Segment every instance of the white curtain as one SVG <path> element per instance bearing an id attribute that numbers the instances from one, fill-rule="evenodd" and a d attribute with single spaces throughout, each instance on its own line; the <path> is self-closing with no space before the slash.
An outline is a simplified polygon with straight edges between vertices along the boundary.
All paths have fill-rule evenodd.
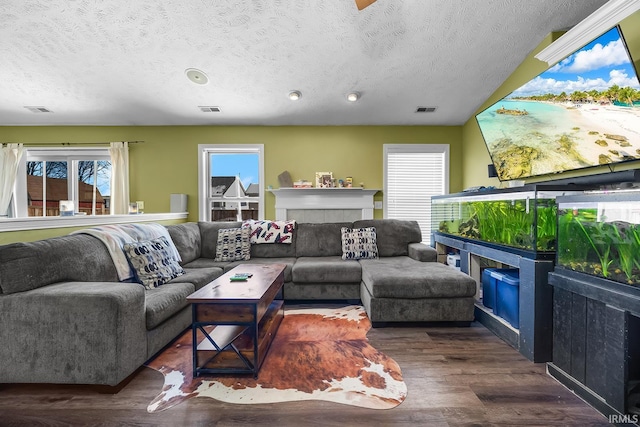
<path id="1" fill-rule="evenodd" d="M 6 216 L 13 192 L 17 174 L 18 164 L 25 150 L 22 144 L 9 144 L 0 148 L 0 217 Z"/>
<path id="2" fill-rule="evenodd" d="M 111 203 L 110 214 L 128 214 L 129 198 L 129 165 L 128 142 L 112 142 L 109 149 L 112 165 L 111 190 Z"/>

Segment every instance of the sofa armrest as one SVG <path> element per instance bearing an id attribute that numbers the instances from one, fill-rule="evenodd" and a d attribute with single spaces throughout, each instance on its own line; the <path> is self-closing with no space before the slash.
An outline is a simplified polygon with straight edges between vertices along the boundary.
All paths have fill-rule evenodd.
<path id="1" fill-rule="evenodd" d="M 145 293 L 143 286 L 133 283 L 103 282 L 63 282 L 24 292 L 0 296 L 0 311 L 2 315 L 0 333 L 0 383 L 63 383 L 117 385 L 146 361 Z"/>
<path id="2" fill-rule="evenodd" d="M 437 262 L 437 251 L 433 248 L 423 243 L 410 243 L 408 246 L 408 253 L 409 257 L 418 261 L 425 262 Z"/>

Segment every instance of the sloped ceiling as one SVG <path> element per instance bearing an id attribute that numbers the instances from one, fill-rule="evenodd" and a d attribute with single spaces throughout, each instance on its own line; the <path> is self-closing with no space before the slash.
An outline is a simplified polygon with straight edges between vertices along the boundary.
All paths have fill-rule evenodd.
<path id="1" fill-rule="evenodd" d="M 462 125 L 550 32 L 570 28 L 604 4 L 605 0 L 379 0 L 360 12 L 352 0 L 226 0 L 222 1 L 200 0 L 3 0 L 0 4 L 0 125 Z M 210 79 L 207 85 L 194 84 L 184 74 L 187 68 L 201 69 Z M 345 100 L 348 92 L 358 91 L 362 98 L 353 104 Z M 291 90 L 300 90 L 302 97 L 293 103 L 287 96 Z M 198 106 L 218 106 L 221 112 L 203 113 Z M 418 106 L 437 107 L 434 113 L 415 113 Z M 24 106 L 46 107 L 51 113 L 32 112 Z"/>

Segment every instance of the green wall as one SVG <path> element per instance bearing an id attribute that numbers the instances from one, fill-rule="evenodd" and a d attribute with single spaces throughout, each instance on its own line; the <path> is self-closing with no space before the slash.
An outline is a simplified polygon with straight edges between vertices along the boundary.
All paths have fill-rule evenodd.
<path id="1" fill-rule="evenodd" d="M 198 144 L 265 144 L 265 186 L 278 187 L 277 175 L 287 169 L 294 180 L 303 179 L 314 181 L 316 171 L 332 171 L 335 177 L 352 176 L 355 183 L 364 182 L 366 188 L 383 188 L 383 143 L 450 144 L 451 192 L 462 190 L 462 128 L 438 126 L 296 126 L 278 127 L 200 126 L 95 126 L 79 127 L 54 126 L 28 127 L 16 126 L 12 127 L 0 127 L 0 141 L 40 143 L 128 141 L 145 141 L 130 146 L 130 199 L 145 201 L 145 213 L 169 212 L 170 193 L 184 193 L 188 195 L 189 221 L 197 221 L 197 192 Z M 265 199 L 265 217 L 271 219 L 275 216 L 274 195 L 267 192 Z M 34 236 L 51 237 L 55 230 L 31 231 L 31 240 Z M 3 240 L 22 241 L 20 232 L 12 232 L 12 236 L 5 235 Z M 382 211 L 375 210 L 376 217 L 382 217 Z M 382 193 L 378 193 L 375 200 L 382 200 Z"/>
<path id="2" fill-rule="evenodd" d="M 487 167 L 491 162 L 487 149 L 475 119 L 475 115 L 496 102 L 547 69 L 548 64 L 535 58 L 536 54 L 563 34 L 559 32 L 548 35 L 527 57 L 523 62 L 510 76 L 482 105 L 465 124 L 462 129 L 463 151 L 462 166 L 464 171 L 463 178 L 463 188 L 480 185 L 501 187 L 505 186 L 496 178 L 488 178 Z M 637 12 L 620 22 L 620 26 L 637 71 L 640 71 L 640 12 Z M 571 177 L 606 172 L 610 170 L 607 166 L 580 171 L 566 173 L 557 178 Z M 638 161 L 615 166 L 618 171 L 638 168 Z M 543 177 L 526 180 L 530 182 L 541 181 L 548 178 Z"/>

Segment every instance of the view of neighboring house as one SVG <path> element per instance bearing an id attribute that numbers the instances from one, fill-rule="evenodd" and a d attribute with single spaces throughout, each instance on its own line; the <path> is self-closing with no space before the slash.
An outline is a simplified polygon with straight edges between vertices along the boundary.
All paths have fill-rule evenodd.
<path id="1" fill-rule="evenodd" d="M 259 197 L 259 192 L 258 184 L 250 184 L 246 190 L 239 177 L 229 176 L 215 176 L 211 178 L 211 199 L 221 198 L 235 199 L 247 197 Z M 241 216 L 243 220 L 248 219 L 258 219 L 258 203 L 246 201 L 214 201 L 212 205 L 212 221 L 236 221 L 238 217 L 238 204 L 240 204 Z"/>
<path id="2" fill-rule="evenodd" d="M 43 176 L 27 175 L 28 211 L 28 216 L 43 216 L 43 205 L 46 209 L 46 216 L 59 216 L 59 201 L 69 199 L 68 190 L 68 183 L 66 178 L 46 178 L 46 196 L 43 191 Z M 78 194 L 79 205 L 75 210 L 76 212 L 92 214 L 93 194 L 93 185 L 82 182 L 78 182 Z M 101 195 L 99 190 L 96 187 L 96 194 L 95 198 L 97 215 L 109 214 L 108 198 Z M 43 200 L 43 196 L 46 197 L 46 204 Z"/>

